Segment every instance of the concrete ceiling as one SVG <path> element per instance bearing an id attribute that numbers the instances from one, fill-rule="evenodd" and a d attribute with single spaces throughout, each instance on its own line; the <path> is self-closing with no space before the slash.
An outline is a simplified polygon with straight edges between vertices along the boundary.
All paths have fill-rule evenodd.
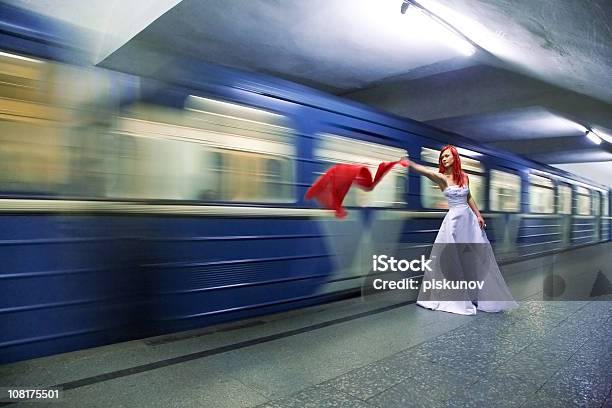
<path id="1" fill-rule="evenodd" d="M 275 75 L 365 103 L 399 115 L 411 118 L 548 163 L 590 162 L 612 183 L 612 143 L 594 145 L 583 136 L 586 127 L 612 134 L 612 2 L 608 0 L 580 1 L 567 0 L 418 0 L 420 4 L 458 29 L 479 47 L 474 55 L 466 57 L 449 45 L 449 37 L 441 32 L 435 24 L 412 6 L 404 16 L 399 12 L 401 0 L 181 0 L 162 0 L 107 3 L 101 0 L 89 0 L 86 5 L 74 0 L 14 0 L 16 4 L 87 27 L 97 34 L 93 61 L 103 66 L 150 75 L 178 56 L 188 55 L 209 62 Z"/>
<path id="2" fill-rule="evenodd" d="M 136 0 L 132 1 L 110 0 L 3 0 L 4 2 L 36 12 L 80 27 L 86 34 L 85 41 L 90 52 L 89 56 L 91 64 L 96 64 L 105 58 L 124 44 L 164 13 L 180 2 L 180 0 Z"/>

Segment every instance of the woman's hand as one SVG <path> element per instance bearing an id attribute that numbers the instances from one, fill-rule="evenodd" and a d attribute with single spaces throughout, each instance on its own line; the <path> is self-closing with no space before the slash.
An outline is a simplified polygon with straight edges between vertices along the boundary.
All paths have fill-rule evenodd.
<path id="1" fill-rule="evenodd" d="M 480 229 L 484 229 L 486 226 L 486 224 L 482 216 L 480 215 L 478 215 L 477 218 L 479 225 L 482 228 Z"/>

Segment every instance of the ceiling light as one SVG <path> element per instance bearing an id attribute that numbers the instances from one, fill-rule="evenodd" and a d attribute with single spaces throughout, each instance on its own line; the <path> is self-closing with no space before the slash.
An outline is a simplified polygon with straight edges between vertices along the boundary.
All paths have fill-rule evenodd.
<path id="1" fill-rule="evenodd" d="M 470 56 L 474 54 L 476 50 L 472 45 L 465 41 L 461 40 L 456 40 L 452 42 L 451 41 L 450 45 L 465 56 Z"/>
<path id="2" fill-rule="evenodd" d="M 460 2 L 454 2 L 443 0 L 409 0 L 419 4 L 452 26 L 454 30 L 458 31 L 464 39 L 468 41 L 477 48 L 486 50 L 491 53 L 503 59 L 507 58 L 511 60 L 524 57 L 519 52 L 517 47 L 508 40 L 503 32 L 492 30 L 483 24 L 484 20 L 476 20 L 459 12 L 461 6 L 454 4 Z"/>
<path id="3" fill-rule="evenodd" d="M 586 134 L 586 136 L 589 140 L 598 145 L 601 144 L 602 140 L 593 132 L 591 131 L 587 131 Z"/>
<path id="4" fill-rule="evenodd" d="M 476 52 L 476 48 L 472 44 L 463 34 L 443 19 L 426 8 L 414 0 L 403 0 L 400 10 L 402 14 L 414 15 L 417 13 L 427 16 L 436 29 L 434 35 L 435 37 L 439 37 L 442 42 L 451 47 L 465 56 L 471 56 Z"/>
<path id="5" fill-rule="evenodd" d="M 605 133 L 598 129 L 598 130 L 595 131 L 594 129 L 593 133 L 595 134 L 601 139 L 609 143 L 612 143 L 612 136 L 609 135 Z"/>

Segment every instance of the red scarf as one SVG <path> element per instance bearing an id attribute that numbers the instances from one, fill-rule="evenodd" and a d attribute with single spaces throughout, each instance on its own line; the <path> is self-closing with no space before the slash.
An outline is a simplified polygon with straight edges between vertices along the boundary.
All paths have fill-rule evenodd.
<path id="1" fill-rule="evenodd" d="M 324 208 L 335 210 L 335 214 L 337 218 L 344 218 L 347 214 L 346 210 L 342 207 L 342 203 L 352 184 L 355 183 L 357 186 L 366 191 L 371 191 L 391 168 L 397 164 L 407 167 L 409 162 L 404 159 L 393 162 L 383 162 L 379 165 L 375 176 L 373 179 L 368 167 L 363 165 L 347 164 L 337 164 L 333 166 L 325 173 L 319 177 L 306 193 L 305 198 L 309 200 L 315 198 Z"/>

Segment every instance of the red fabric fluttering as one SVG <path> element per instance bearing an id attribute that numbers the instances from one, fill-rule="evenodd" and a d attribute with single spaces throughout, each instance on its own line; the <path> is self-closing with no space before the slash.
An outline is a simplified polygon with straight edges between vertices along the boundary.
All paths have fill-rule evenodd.
<path id="1" fill-rule="evenodd" d="M 334 210 L 337 218 L 344 218 L 347 214 L 346 210 L 342 207 L 342 203 L 351 186 L 355 184 L 362 189 L 366 191 L 371 191 L 377 185 L 384 175 L 388 173 L 395 165 L 399 164 L 405 167 L 408 166 L 408 161 L 404 159 L 392 162 L 383 162 L 379 164 L 376 174 L 373 179 L 368 167 L 364 165 L 346 164 L 337 164 L 333 166 L 316 180 L 306 193 L 305 198 L 309 200 L 314 199 L 318 201 L 320 205 L 327 209 Z"/>

